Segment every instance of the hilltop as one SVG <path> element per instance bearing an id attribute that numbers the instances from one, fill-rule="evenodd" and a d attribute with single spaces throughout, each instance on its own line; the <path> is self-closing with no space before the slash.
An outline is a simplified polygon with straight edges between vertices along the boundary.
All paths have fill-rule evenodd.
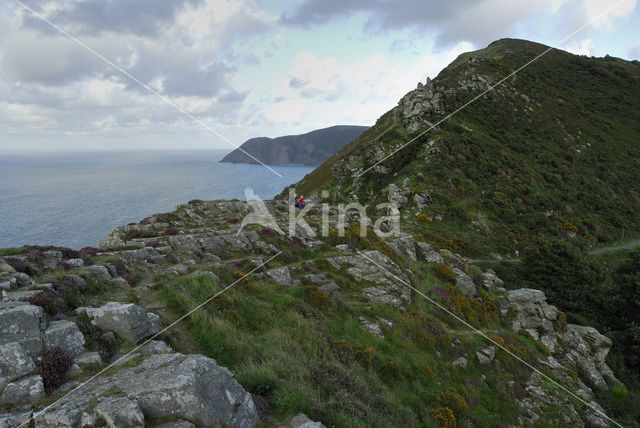
<path id="1" fill-rule="evenodd" d="M 586 246 L 618 240 L 623 228 L 628 236 L 638 236 L 640 220 L 640 180 L 636 177 L 640 166 L 640 147 L 637 143 L 640 125 L 640 62 L 609 57 L 591 58 L 553 49 L 487 93 L 482 94 L 512 72 L 545 51 L 547 46 L 522 40 L 504 39 L 490 44 L 487 48 L 462 54 L 438 75 L 402 97 L 397 106 L 380 117 L 375 125 L 295 185 L 298 192 L 306 195 L 327 190 L 331 201 L 347 203 L 356 200 L 364 204 L 373 204 L 391 199 L 399 206 L 406 224 L 432 244 L 474 256 L 515 257 L 538 235 L 567 239 Z M 432 126 L 477 96 L 481 97 L 430 130 Z M 400 149 L 407 142 L 415 138 L 413 142 Z"/>
<path id="2" fill-rule="evenodd" d="M 236 149 L 224 157 L 220 162 L 243 163 L 257 163 L 257 161 L 246 154 L 248 153 L 265 164 L 276 165 L 318 165 L 324 162 L 331 156 L 362 134 L 368 127 L 360 126 L 338 125 L 309 132 L 304 134 L 283 136 L 275 138 L 261 137 L 249 139 L 239 147 L 244 151 Z"/>

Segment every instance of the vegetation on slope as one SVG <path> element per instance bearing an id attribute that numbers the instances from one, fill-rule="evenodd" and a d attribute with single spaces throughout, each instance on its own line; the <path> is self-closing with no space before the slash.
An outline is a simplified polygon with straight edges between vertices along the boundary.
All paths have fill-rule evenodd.
<path id="1" fill-rule="evenodd" d="M 640 164 L 640 147 L 637 143 L 640 119 L 640 63 L 611 58 L 590 58 L 552 50 L 482 97 L 381 163 L 382 168 L 373 168 L 360 177 L 355 176 L 428 128 L 428 124 L 414 132 L 407 132 L 400 106 L 382 116 L 374 126 L 333 158 L 303 179 L 297 186 L 305 194 L 323 189 L 331 191 L 334 200 L 347 200 L 352 195 L 364 203 L 380 202 L 388 197 L 382 190 L 390 183 L 400 184 L 407 178 L 412 185 L 425 189 L 432 196 L 432 203 L 422 213 L 433 219 L 437 214 L 443 218 L 427 225 L 445 239 L 458 238 L 467 243 L 456 250 L 470 254 L 496 253 L 508 256 L 522 250 L 535 235 L 567 238 L 586 245 L 617 240 L 623 227 L 628 235 L 640 235 L 640 181 L 636 178 Z M 461 106 L 487 88 L 488 84 L 469 87 L 476 75 L 495 83 L 543 51 L 545 46 L 518 40 L 501 40 L 482 50 L 462 55 L 433 80 L 434 91 L 442 93 L 444 113 L 423 115 L 432 123 Z M 470 226 L 480 213 L 485 218 L 491 232 L 476 230 Z M 407 216 L 412 221 L 416 211 L 410 204 Z"/>

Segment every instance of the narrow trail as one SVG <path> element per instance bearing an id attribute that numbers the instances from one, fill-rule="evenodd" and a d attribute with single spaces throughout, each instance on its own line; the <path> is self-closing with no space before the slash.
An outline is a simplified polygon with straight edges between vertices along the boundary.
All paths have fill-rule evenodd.
<path id="1" fill-rule="evenodd" d="M 600 254 L 613 251 L 617 251 L 625 249 L 629 249 L 634 247 L 640 245 L 640 240 L 635 240 L 622 245 L 601 248 L 593 250 L 588 251 L 587 254 L 591 255 Z M 471 259 L 469 263 L 488 263 L 511 262 L 520 262 L 522 259 L 506 259 L 500 260 L 490 259 Z"/>

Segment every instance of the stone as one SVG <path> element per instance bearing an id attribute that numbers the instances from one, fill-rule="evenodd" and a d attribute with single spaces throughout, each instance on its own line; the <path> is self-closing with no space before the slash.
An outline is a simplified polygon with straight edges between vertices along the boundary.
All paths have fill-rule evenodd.
<path id="1" fill-rule="evenodd" d="M 483 274 L 482 287 L 488 291 L 494 291 L 498 289 L 502 286 L 503 282 L 492 269 L 487 269 Z"/>
<path id="2" fill-rule="evenodd" d="M 0 273 L 11 273 L 15 272 L 15 269 L 8 263 L 2 258 L 0 258 Z"/>
<path id="3" fill-rule="evenodd" d="M 169 237 L 169 242 L 172 247 L 176 250 L 191 251 L 200 251 L 201 249 L 200 243 L 198 242 L 197 238 L 191 235 L 176 235 Z"/>
<path id="4" fill-rule="evenodd" d="M 128 260 L 139 261 L 150 259 L 152 260 L 156 258 L 160 255 L 156 249 L 152 247 L 146 247 L 138 249 L 126 251 L 122 252 L 123 256 Z"/>
<path id="5" fill-rule="evenodd" d="M 389 245 L 396 253 L 402 256 L 410 259 L 411 261 L 416 262 L 417 258 L 415 240 L 412 235 L 406 234 L 401 234 L 401 236 L 391 241 Z"/>
<path id="6" fill-rule="evenodd" d="M 44 310 L 40 307 L 24 302 L 0 302 L 0 345 L 13 342 L 17 342 L 21 344 L 33 358 L 41 352 L 43 345 L 41 334 L 46 327 L 46 318 Z"/>
<path id="7" fill-rule="evenodd" d="M 471 277 L 464 272 L 460 269 L 455 266 L 452 270 L 456 277 L 456 282 L 455 287 L 460 291 L 463 296 L 468 297 L 472 297 L 476 295 L 476 287 Z"/>
<path id="8" fill-rule="evenodd" d="M 411 302 L 411 289 L 407 287 L 408 279 L 405 273 L 392 261 L 387 257 L 378 251 L 364 251 L 360 253 L 329 258 L 327 260 L 335 269 L 341 269 L 343 265 L 348 265 L 347 272 L 356 279 L 369 281 L 380 285 L 362 289 L 363 296 L 366 300 L 381 303 L 387 303 L 400 308 L 402 304 Z"/>
<path id="9" fill-rule="evenodd" d="M 197 427 L 193 424 L 184 420 L 180 419 L 180 420 L 170 422 L 155 426 L 157 427 L 155 428 L 195 428 Z"/>
<path id="10" fill-rule="evenodd" d="M 224 239 L 217 237 L 208 237 L 200 239 L 200 243 L 202 247 L 206 252 L 216 255 L 218 255 L 222 253 L 224 249 Z"/>
<path id="11" fill-rule="evenodd" d="M 110 400 L 106 400 L 97 404 L 94 411 L 96 414 L 104 420 L 108 427 L 113 428 L 128 428 L 145 427 L 144 415 L 140 407 L 136 401 L 126 398 L 117 398 Z"/>
<path id="12" fill-rule="evenodd" d="M 40 293 L 42 290 L 29 290 L 27 291 L 16 291 L 12 292 L 4 291 L 2 293 L 3 301 L 7 302 L 12 301 L 16 302 L 24 299 L 28 299 Z"/>
<path id="13" fill-rule="evenodd" d="M 24 347 L 20 343 L 13 342 L 0 345 L 0 393 L 7 384 L 27 374 L 35 369 L 35 364 L 32 358 Z"/>
<path id="14" fill-rule="evenodd" d="M 467 358 L 466 358 L 462 356 L 459 357 L 451 364 L 455 367 L 459 367 L 465 369 L 467 366 L 468 362 Z"/>
<path id="15" fill-rule="evenodd" d="M 21 411 L 14 413 L 4 414 L 0 414 L 0 428 L 16 428 L 24 426 L 29 426 L 29 422 L 32 417 L 32 411 Z"/>
<path id="16" fill-rule="evenodd" d="M 340 291 L 340 287 L 334 282 L 330 282 L 330 283 L 322 285 L 318 287 L 321 290 L 326 294 L 330 296 L 336 294 Z"/>
<path id="17" fill-rule="evenodd" d="M 44 386 L 41 375 L 36 375 L 34 376 L 26 377 L 16 381 L 7 384 L 0 396 L 0 405 L 14 405 L 27 404 L 39 400 L 45 396 Z"/>
<path id="18" fill-rule="evenodd" d="M 70 259 L 65 262 L 72 268 L 79 268 L 84 266 L 84 262 L 83 259 L 79 258 L 74 258 L 76 259 Z"/>
<path id="19" fill-rule="evenodd" d="M 363 317 L 359 317 L 359 321 L 362 328 L 371 334 L 378 337 L 383 338 L 384 338 L 384 336 L 381 328 L 378 323 L 370 321 Z"/>
<path id="20" fill-rule="evenodd" d="M 165 354 L 174 352 L 172 348 L 167 344 L 163 341 L 155 340 L 150 340 L 141 347 L 140 350 L 143 354 L 148 355 Z"/>
<path id="21" fill-rule="evenodd" d="M 13 274 L 13 278 L 15 279 L 16 285 L 18 287 L 29 287 L 35 285 L 35 281 L 32 280 L 27 274 L 20 272 Z"/>
<path id="22" fill-rule="evenodd" d="M 70 357 L 74 358 L 85 352 L 84 343 L 85 345 L 85 340 L 84 336 L 75 323 L 67 320 L 51 321 L 44 333 L 44 343 L 47 348 L 57 346 L 65 350 Z"/>
<path id="23" fill-rule="evenodd" d="M 94 379 L 90 387 L 64 397 L 53 407 L 36 416 L 34 426 L 78 426 L 84 419 L 88 424 L 92 422 L 92 417 L 83 415 L 92 413 L 90 407 L 92 402 L 101 399 L 98 405 L 105 409 L 102 414 L 114 416 L 115 412 L 108 412 L 107 409 L 120 407 L 136 409 L 131 403 L 137 403 L 141 411 L 150 419 L 181 419 L 190 421 L 198 426 L 255 427 L 260 420 L 251 396 L 234 378 L 229 370 L 220 366 L 212 359 L 199 355 L 186 356 L 176 353 L 150 356 L 135 367 L 124 368 L 111 375 Z"/>
<path id="24" fill-rule="evenodd" d="M 148 313 L 138 306 L 132 303 L 127 304 L 116 302 L 109 302 L 99 308 L 86 308 L 87 315 L 91 320 L 92 324 L 106 331 L 112 331 L 117 335 L 126 340 L 132 343 L 138 343 L 145 338 L 151 336 L 160 332 L 162 328 L 161 322 L 158 316 L 152 313 Z"/>
<path id="25" fill-rule="evenodd" d="M 90 272 L 100 279 L 102 280 L 109 281 L 113 278 L 112 277 L 109 271 L 109 269 L 104 266 L 100 265 L 92 265 L 87 268 Z"/>
<path id="26" fill-rule="evenodd" d="M 425 261 L 429 263 L 443 263 L 444 259 L 441 254 L 432 247 L 427 243 L 416 241 L 416 245 L 417 255 L 420 259 Z"/>
<path id="27" fill-rule="evenodd" d="M 281 285 L 290 286 L 292 285 L 292 280 L 290 270 L 286 265 L 281 267 L 274 268 L 266 271 L 266 274 L 273 280 Z"/>
<path id="28" fill-rule="evenodd" d="M 88 352 L 84 352 L 73 359 L 75 363 L 82 367 L 92 365 L 101 365 L 103 362 L 99 352 L 89 351 Z"/>
<path id="29" fill-rule="evenodd" d="M 476 352 L 476 356 L 480 364 L 484 365 L 489 364 L 492 362 L 495 356 L 495 345 L 494 347 L 493 345 Z"/>
<path id="30" fill-rule="evenodd" d="M 69 279 L 79 290 L 85 289 L 89 286 L 88 285 L 85 279 L 78 275 L 72 274 L 74 275 L 69 275 L 65 277 L 65 278 Z"/>
<path id="31" fill-rule="evenodd" d="M 281 427 L 279 428 L 325 428 L 325 425 L 319 422 L 315 422 L 308 417 L 304 413 L 300 413 L 293 417 L 289 425 Z"/>
<path id="32" fill-rule="evenodd" d="M 592 327 L 568 324 L 566 332 L 558 332 L 558 341 L 568 349 L 564 356 L 563 360 L 575 363 L 582 378 L 588 383 L 604 390 L 608 390 L 609 386 L 613 384 L 620 384 L 605 361 L 607 355 L 612 344 L 611 340 Z"/>
<path id="33" fill-rule="evenodd" d="M 10 281 L 2 281 L 4 282 L 0 282 L 0 291 L 7 291 L 11 289 L 12 287 L 12 282 Z"/>

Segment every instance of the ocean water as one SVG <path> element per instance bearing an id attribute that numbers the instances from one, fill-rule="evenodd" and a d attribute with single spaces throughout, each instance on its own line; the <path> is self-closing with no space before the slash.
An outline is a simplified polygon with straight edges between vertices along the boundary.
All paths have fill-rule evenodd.
<path id="1" fill-rule="evenodd" d="M 244 187 L 251 187 L 262 199 L 270 199 L 288 185 L 296 182 L 314 168 L 299 166 L 271 166 L 284 177 L 279 177 L 260 165 L 221 163 L 217 162 L 229 151 L 212 150 L 208 151 L 176 151 L 77 153 L 0 154 L 0 248 L 31 244 L 64 246 L 78 249 L 85 246 L 96 246 L 113 227 L 139 221 L 155 213 L 172 211 L 176 205 L 185 203 L 192 199 L 244 199 Z"/>

